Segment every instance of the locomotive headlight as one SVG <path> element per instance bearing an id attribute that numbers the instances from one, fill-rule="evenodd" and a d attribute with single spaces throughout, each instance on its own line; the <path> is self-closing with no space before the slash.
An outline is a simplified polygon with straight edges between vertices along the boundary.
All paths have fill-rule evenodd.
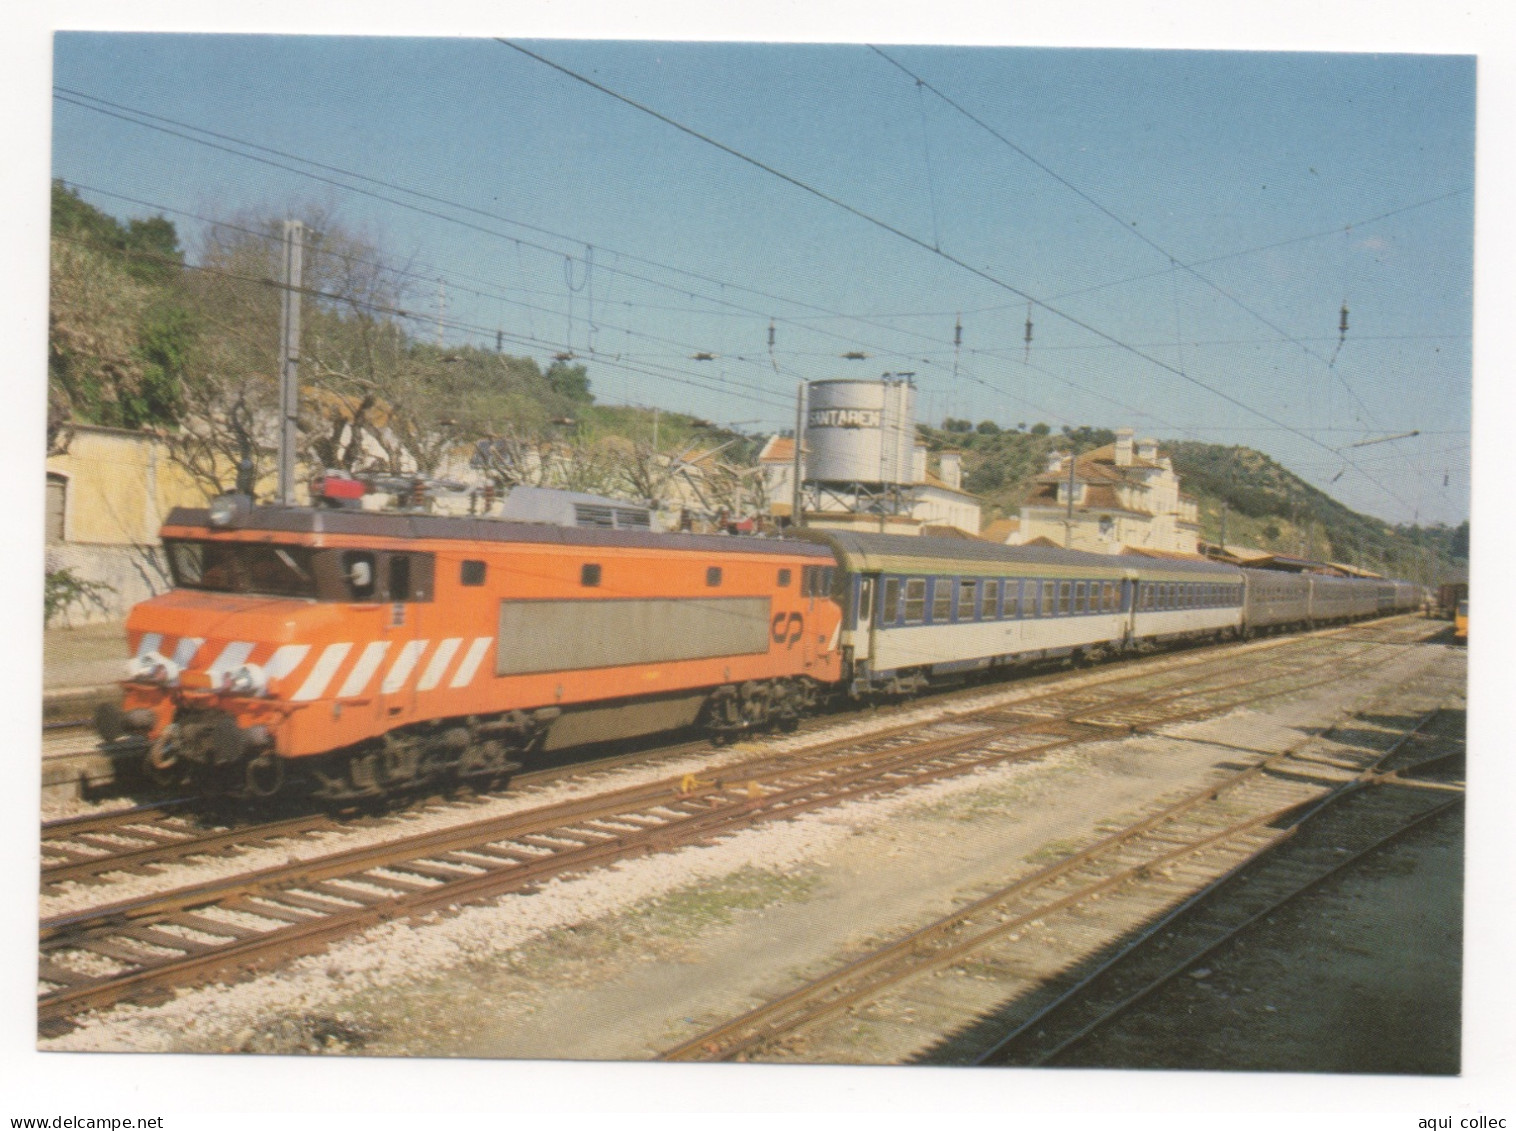
<path id="1" fill-rule="evenodd" d="M 248 696 L 256 696 L 265 694 L 268 686 L 268 677 L 262 667 L 256 664 L 245 664 L 229 675 L 224 689 L 230 694 Z"/>
<path id="2" fill-rule="evenodd" d="M 210 502 L 208 510 L 208 518 L 211 525 L 219 527 L 228 527 L 237 523 L 249 511 L 249 501 L 247 496 L 238 494 L 225 494 L 217 497 Z"/>
<path id="3" fill-rule="evenodd" d="M 177 684 L 181 668 L 172 660 L 155 651 L 129 660 L 126 669 L 126 680 Z"/>

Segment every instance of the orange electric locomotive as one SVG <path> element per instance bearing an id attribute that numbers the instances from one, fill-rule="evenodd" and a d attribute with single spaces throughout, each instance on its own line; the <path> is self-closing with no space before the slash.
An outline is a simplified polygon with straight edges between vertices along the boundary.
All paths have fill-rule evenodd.
<path id="1" fill-rule="evenodd" d="M 840 675 L 840 606 L 830 598 L 836 563 L 825 546 L 799 542 L 542 525 L 483 519 L 311 508 L 253 507 L 241 496 L 223 496 L 207 509 L 175 509 L 162 531 L 175 588 L 134 608 L 127 625 L 131 654 L 123 704 L 102 709 L 96 725 L 116 750 L 138 746 L 154 778 L 209 794 L 268 796 L 292 785 L 334 802 L 362 798 L 432 781 L 504 778 L 531 753 L 700 724 L 719 738 L 762 725 L 791 726 Z"/>

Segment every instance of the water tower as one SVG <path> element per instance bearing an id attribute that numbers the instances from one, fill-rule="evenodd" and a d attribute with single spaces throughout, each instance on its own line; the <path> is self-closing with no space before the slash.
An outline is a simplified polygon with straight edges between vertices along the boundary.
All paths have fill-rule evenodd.
<path id="1" fill-rule="evenodd" d="M 910 515 L 913 501 L 915 429 L 914 412 L 915 393 L 910 374 L 886 375 L 876 380 L 841 379 L 812 382 L 807 386 L 804 438 L 806 457 L 802 497 L 805 512 L 869 514 L 883 516 Z"/>

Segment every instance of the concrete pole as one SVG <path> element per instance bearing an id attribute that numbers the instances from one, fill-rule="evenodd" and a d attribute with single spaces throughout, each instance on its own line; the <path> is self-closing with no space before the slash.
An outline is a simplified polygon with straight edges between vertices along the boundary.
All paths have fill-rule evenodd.
<path id="1" fill-rule="evenodd" d="M 806 384 L 802 381 L 797 387 L 797 403 L 794 445 L 792 484 L 792 525 L 798 528 L 804 525 L 802 482 L 802 448 L 805 422 Z"/>
<path id="2" fill-rule="evenodd" d="M 282 263 L 280 377 L 279 498 L 281 506 L 295 505 L 295 455 L 298 437 L 298 368 L 300 357 L 300 324 L 303 250 L 303 224 L 297 220 L 287 220 L 284 224 Z"/>

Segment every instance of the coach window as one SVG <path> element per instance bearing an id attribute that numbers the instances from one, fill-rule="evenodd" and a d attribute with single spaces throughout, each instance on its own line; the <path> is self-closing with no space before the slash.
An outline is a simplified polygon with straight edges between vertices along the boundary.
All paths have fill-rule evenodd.
<path id="1" fill-rule="evenodd" d="M 597 587 L 601 584 L 602 568 L 599 563 L 585 563 L 581 565 L 580 584 L 585 587 Z"/>
<path id="2" fill-rule="evenodd" d="M 1000 612 L 1000 582 L 996 580 L 983 581 L 983 589 L 981 607 L 981 619 L 998 619 Z"/>
<path id="3" fill-rule="evenodd" d="M 953 583 L 949 578 L 935 578 L 933 582 L 933 594 L 932 623 L 937 624 L 947 623 L 951 619 L 952 607 Z"/>
<path id="4" fill-rule="evenodd" d="M 787 588 L 791 582 L 791 570 L 787 568 L 782 568 L 778 570 L 776 583 L 778 588 Z"/>
<path id="5" fill-rule="evenodd" d="M 461 563 L 461 570 L 460 581 L 463 586 L 480 586 L 484 584 L 486 576 L 486 562 L 478 560 L 466 560 Z"/>
<path id="6" fill-rule="evenodd" d="M 1058 585 L 1058 615 L 1063 616 L 1069 615 L 1071 598 L 1072 583 L 1068 581 L 1061 581 Z"/>
<path id="7" fill-rule="evenodd" d="M 722 583 L 722 567 L 712 567 L 706 568 L 705 578 L 707 587 L 719 587 Z"/>
<path id="8" fill-rule="evenodd" d="M 1033 579 L 1025 579 L 1020 582 L 1021 588 L 1021 617 L 1026 618 L 1036 618 L 1039 614 L 1039 599 L 1038 582 Z"/>
<path id="9" fill-rule="evenodd" d="M 1084 582 L 1076 582 L 1074 590 L 1074 599 L 1073 612 L 1076 614 L 1082 614 L 1088 611 L 1086 602 L 1087 584 Z"/>
<path id="10" fill-rule="evenodd" d="M 924 579 L 914 578 L 906 580 L 905 595 L 904 620 L 906 624 L 921 624 L 925 615 L 926 591 L 927 584 Z"/>
<path id="11" fill-rule="evenodd" d="M 1041 594 L 1040 601 L 1040 616 L 1045 617 L 1053 616 L 1056 597 L 1056 582 L 1045 580 L 1040 583 Z"/>
<path id="12" fill-rule="evenodd" d="M 896 577 L 884 580 L 882 594 L 882 615 L 879 622 L 884 625 L 893 625 L 898 621 L 900 581 Z"/>
<path id="13" fill-rule="evenodd" d="M 970 580 L 960 580 L 958 587 L 958 597 L 956 619 L 961 622 L 972 621 L 975 615 L 975 608 L 977 592 L 977 582 Z"/>

